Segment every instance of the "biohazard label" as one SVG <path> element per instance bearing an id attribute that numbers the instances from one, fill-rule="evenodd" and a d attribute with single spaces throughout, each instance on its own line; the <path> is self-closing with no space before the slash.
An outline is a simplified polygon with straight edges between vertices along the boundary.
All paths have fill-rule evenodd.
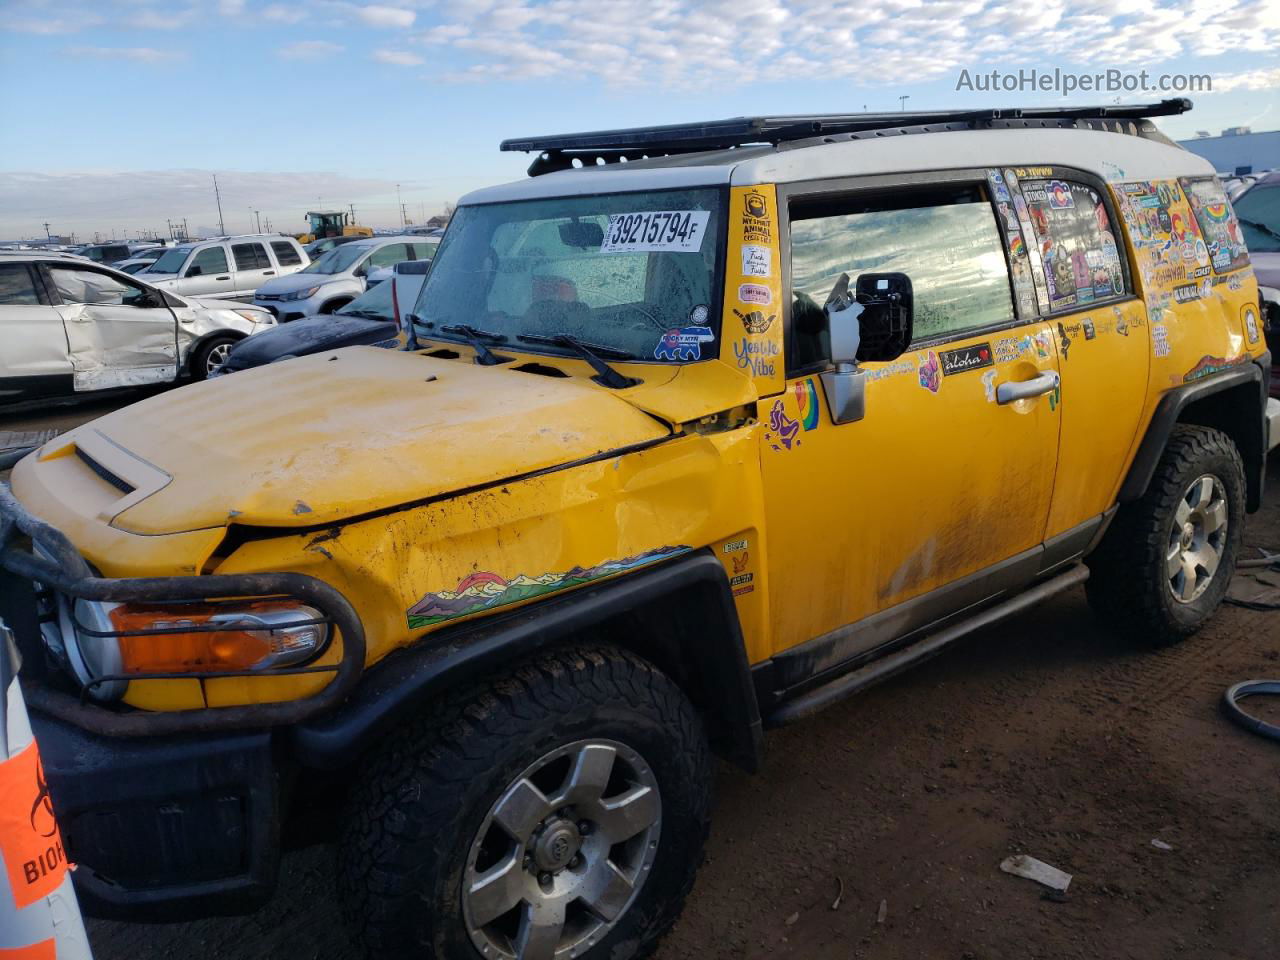
<path id="1" fill-rule="evenodd" d="M 21 909 L 51 894 L 60 884 L 67 870 L 67 860 L 36 745 L 32 743 L 0 766 L 0 856 L 3 860 L 17 909 Z"/>

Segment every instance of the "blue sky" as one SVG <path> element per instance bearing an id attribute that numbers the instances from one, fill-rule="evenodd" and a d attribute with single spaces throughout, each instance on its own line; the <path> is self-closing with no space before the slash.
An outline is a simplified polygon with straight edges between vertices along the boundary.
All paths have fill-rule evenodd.
<path id="1" fill-rule="evenodd" d="M 245 231 L 254 209 L 276 229 L 301 230 L 308 207 L 354 204 L 360 221 L 382 227 L 397 223 L 397 186 L 414 221 L 477 187 L 522 176 L 530 157 L 497 152 L 498 141 L 510 136 L 766 113 L 812 113 L 867 109 L 928 108 L 1157 100 L 1169 94 L 956 91 L 959 75 L 1026 69 L 1210 75 L 1214 91 L 1192 93 L 1193 113 L 1160 123 L 1175 138 L 1242 124 L 1258 130 L 1280 128 L 1280 0 L 1168 0 L 1153 7 L 1141 0 L 884 0 L 871 4 L 838 0 L 392 0 L 374 3 L 331 0 L 0 0 L 0 239 L 42 234 L 46 218 L 54 231 L 121 235 L 186 217 L 192 229 L 218 225 L 210 174 L 218 173 L 227 230 Z"/>

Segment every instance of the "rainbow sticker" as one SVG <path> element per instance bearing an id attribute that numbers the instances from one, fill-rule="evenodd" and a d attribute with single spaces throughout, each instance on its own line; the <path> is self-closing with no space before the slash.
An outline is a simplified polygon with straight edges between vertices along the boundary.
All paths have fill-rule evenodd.
<path id="1" fill-rule="evenodd" d="M 1011 256 L 1016 260 L 1026 255 L 1026 251 L 1022 237 L 1020 233 L 1011 233 L 1009 237 L 1009 248 Z"/>
<path id="2" fill-rule="evenodd" d="M 1230 212 L 1226 203 L 1206 203 L 1203 208 L 1211 220 L 1215 222 L 1224 222 L 1229 218 Z"/>
<path id="3" fill-rule="evenodd" d="M 805 431 L 810 431 L 818 427 L 818 405 L 816 388 L 812 378 L 796 382 L 795 387 L 800 416 L 800 420 Z"/>

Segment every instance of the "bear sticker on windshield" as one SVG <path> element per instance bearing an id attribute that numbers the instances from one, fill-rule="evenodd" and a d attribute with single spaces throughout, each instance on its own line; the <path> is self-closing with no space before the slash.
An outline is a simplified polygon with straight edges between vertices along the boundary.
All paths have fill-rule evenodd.
<path id="1" fill-rule="evenodd" d="M 611 215 L 599 250 L 604 253 L 659 252 L 699 252 L 710 216 L 709 211 L 652 211 Z"/>
<path id="2" fill-rule="evenodd" d="M 700 343 L 714 341 L 714 334 L 710 327 L 702 326 L 688 326 L 681 328 L 674 328 L 666 332 L 659 341 L 654 351 L 655 360 L 700 360 Z"/>

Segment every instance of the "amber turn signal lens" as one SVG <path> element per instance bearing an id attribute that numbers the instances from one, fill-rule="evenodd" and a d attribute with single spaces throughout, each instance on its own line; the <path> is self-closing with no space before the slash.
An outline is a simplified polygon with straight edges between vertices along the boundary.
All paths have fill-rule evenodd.
<path id="1" fill-rule="evenodd" d="M 185 604 L 171 607 L 123 605 L 111 609 L 110 616 L 114 629 L 122 633 L 148 631 L 143 635 L 118 637 L 124 673 L 175 673 L 255 670 L 297 663 L 307 659 L 322 647 L 327 631 L 327 624 L 307 622 L 322 619 L 321 613 L 307 606 L 279 601 L 254 601 L 233 608 L 217 604 Z"/>

